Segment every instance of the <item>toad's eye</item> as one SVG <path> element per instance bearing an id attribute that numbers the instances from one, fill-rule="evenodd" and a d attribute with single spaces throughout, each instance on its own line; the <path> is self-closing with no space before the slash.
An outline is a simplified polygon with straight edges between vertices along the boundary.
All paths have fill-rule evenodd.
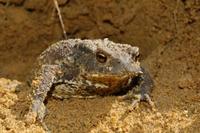
<path id="1" fill-rule="evenodd" d="M 96 55 L 97 62 L 98 61 L 101 63 L 105 63 L 107 61 L 107 57 L 104 53 L 100 52 L 97 52 Z"/>

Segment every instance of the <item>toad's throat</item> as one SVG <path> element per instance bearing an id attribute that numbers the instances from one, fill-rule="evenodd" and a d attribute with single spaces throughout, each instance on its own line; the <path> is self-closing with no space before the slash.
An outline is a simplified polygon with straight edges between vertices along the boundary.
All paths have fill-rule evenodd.
<path id="1" fill-rule="evenodd" d="M 95 93 L 101 95 L 109 95 L 120 92 L 123 88 L 127 88 L 130 84 L 132 80 L 133 79 L 139 75 L 137 74 L 123 74 L 119 75 L 109 74 L 87 74 L 83 76 L 85 80 L 89 82 L 90 84 L 91 85 L 95 87 Z"/>

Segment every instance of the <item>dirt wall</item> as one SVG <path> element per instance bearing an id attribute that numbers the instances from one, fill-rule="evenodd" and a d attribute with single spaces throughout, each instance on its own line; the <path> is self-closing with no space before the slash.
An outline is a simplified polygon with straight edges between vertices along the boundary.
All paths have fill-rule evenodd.
<path id="1" fill-rule="evenodd" d="M 108 38 L 114 41 L 139 46 L 142 57 L 142 64 L 148 68 L 154 80 L 155 84 L 151 97 L 155 103 L 156 107 L 155 111 L 150 110 L 148 104 L 142 102 L 136 110 L 130 110 L 130 103 L 126 101 L 121 101 L 115 96 L 92 99 L 72 99 L 60 101 L 56 99 L 50 98 L 47 106 L 49 111 L 45 121 L 50 129 L 54 132 L 89 132 L 93 133 L 100 132 L 182 132 L 200 132 L 200 54 L 200 0 L 139 0 L 92 0 L 88 1 L 82 0 L 60 0 L 59 3 L 65 26 L 68 38 Z M 63 39 L 62 30 L 52 1 L 44 0 L 0 0 L 0 79 L 0 91 L 0 131 L 5 132 L 43 132 L 43 129 L 37 124 L 27 125 L 24 120 L 24 116 L 28 110 L 30 103 L 29 98 L 30 88 L 25 84 L 37 56 L 50 45 L 59 40 Z M 17 87 L 18 82 L 22 84 L 20 91 L 14 91 Z"/>

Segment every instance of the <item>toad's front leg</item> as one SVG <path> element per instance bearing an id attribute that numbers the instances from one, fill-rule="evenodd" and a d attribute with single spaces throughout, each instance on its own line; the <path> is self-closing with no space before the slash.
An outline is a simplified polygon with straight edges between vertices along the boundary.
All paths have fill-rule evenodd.
<path id="1" fill-rule="evenodd" d="M 149 96 L 152 90 L 153 86 L 153 81 L 148 71 L 147 71 L 143 68 L 142 67 L 143 76 L 139 78 L 141 78 L 140 88 L 141 92 L 141 100 L 145 100 L 146 101 L 153 107 L 154 107 L 154 104 L 151 99 L 150 96 Z"/>
<path id="2" fill-rule="evenodd" d="M 44 103 L 45 97 L 46 99 L 47 94 L 50 90 L 50 89 L 54 83 L 56 83 L 58 80 L 59 75 L 61 72 L 60 66 L 56 65 L 42 65 L 40 69 L 36 72 L 36 76 L 35 77 L 32 81 L 31 88 L 32 86 L 33 92 L 32 101 L 32 105 L 30 106 L 30 110 L 27 116 L 27 117 L 35 117 L 42 123 L 46 113 L 46 109 Z M 36 118 L 32 118 L 34 119 Z"/>
<path id="3" fill-rule="evenodd" d="M 152 108 L 154 108 L 154 104 L 151 99 L 149 95 L 152 90 L 153 85 L 153 81 L 152 78 L 151 78 L 149 73 L 143 68 L 142 69 L 143 74 L 139 76 L 134 79 L 135 80 L 134 83 L 138 84 L 124 96 L 121 98 L 125 99 L 129 99 L 133 100 L 132 105 L 135 106 L 141 101 L 146 101 L 150 104 Z"/>

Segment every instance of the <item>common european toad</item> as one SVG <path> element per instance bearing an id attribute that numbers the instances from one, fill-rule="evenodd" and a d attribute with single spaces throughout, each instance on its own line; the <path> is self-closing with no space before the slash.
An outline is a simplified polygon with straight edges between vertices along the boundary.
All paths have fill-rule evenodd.
<path id="1" fill-rule="evenodd" d="M 42 53 L 39 57 L 37 61 L 37 66 L 34 72 L 34 77 L 31 84 L 33 91 L 32 100 L 32 104 L 30 108 L 30 112 L 35 114 L 38 120 L 42 122 L 46 111 L 44 103 L 48 93 L 51 89 L 53 85 L 58 85 L 53 92 L 53 96 L 61 98 L 66 98 L 79 96 L 83 97 L 87 97 L 99 95 L 101 96 L 112 95 L 117 95 L 124 94 L 124 97 L 128 97 L 132 99 L 134 104 L 142 100 L 146 100 L 150 103 L 152 103 L 149 94 L 151 90 L 153 82 L 148 72 L 140 66 L 139 58 L 139 48 L 127 44 L 115 43 L 107 39 L 88 40 L 74 39 L 70 39 L 66 40 L 60 41 L 52 45 Z"/>

